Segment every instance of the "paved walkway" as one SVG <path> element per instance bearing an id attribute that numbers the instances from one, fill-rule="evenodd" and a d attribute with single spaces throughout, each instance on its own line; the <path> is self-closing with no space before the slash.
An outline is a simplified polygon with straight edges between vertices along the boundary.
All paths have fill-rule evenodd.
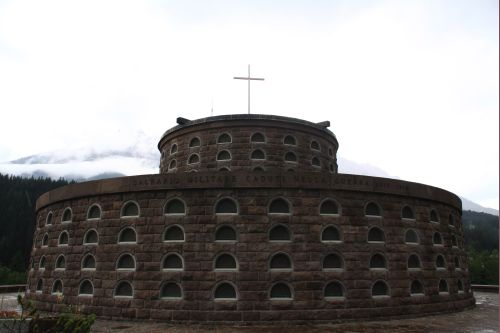
<path id="1" fill-rule="evenodd" d="M 114 321 L 97 320 L 91 332 L 98 333 L 122 332 L 127 333 L 321 333 L 374 333 L 378 332 L 391 333 L 469 333 L 492 333 L 499 332 L 499 306 L 498 294 L 481 292 L 475 292 L 476 302 L 476 307 L 470 310 L 456 313 L 409 319 L 404 319 L 385 321 L 378 321 L 329 325 L 293 326 L 282 327 L 272 326 L 252 326 L 248 327 L 226 326 L 189 326 L 171 325 L 167 323 Z"/>
<path id="2" fill-rule="evenodd" d="M 166 323 L 156 323 L 151 321 L 141 322 L 106 320 L 98 319 L 92 328 L 92 333 L 116 333 L 120 332 L 127 333 L 321 333 L 408 333 L 492 333 L 499 332 L 499 295 L 494 293 L 475 292 L 476 302 L 476 307 L 462 312 L 417 318 L 385 321 L 378 321 L 329 325 L 291 326 L 282 327 L 276 326 L 252 326 L 248 327 L 228 326 L 173 325 Z M 13 310 L 17 308 L 16 293 L 0 294 L 0 309 Z"/>

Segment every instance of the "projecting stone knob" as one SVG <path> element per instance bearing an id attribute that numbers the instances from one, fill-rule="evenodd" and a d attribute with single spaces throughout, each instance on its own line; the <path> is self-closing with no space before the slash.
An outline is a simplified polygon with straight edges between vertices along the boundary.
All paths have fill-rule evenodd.
<path id="1" fill-rule="evenodd" d="M 322 127 L 326 128 L 330 127 L 330 121 L 325 121 L 316 123 L 318 125 Z"/>
<path id="2" fill-rule="evenodd" d="M 177 123 L 180 125 L 184 125 L 190 122 L 190 120 L 182 117 L 178 117 L 177 119 Z"/>

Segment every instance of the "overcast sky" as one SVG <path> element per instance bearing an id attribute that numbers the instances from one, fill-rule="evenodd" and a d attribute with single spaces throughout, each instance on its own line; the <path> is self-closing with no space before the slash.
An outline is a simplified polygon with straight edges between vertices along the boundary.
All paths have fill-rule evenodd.
<path id="1" fill-rule="evenodd" d="M 247 65 L 252 64 L 252 75 L 266 79 L 252 83 L 252 113 L 274 114 L 300 118 L 315 122 L 329 120 L 340 144 L 339 156 L 362 163 L 369 163 L 403 179 L 441 187 L 486 206 L 498 208 L 499 161 L 499 36 L 498 1 L 417 0 L 411 1 L 263 1 L 185 1 L 0 1 L 0 162 L 57 149 L 106 144 L 140 131 L 159 138 L 181 116 L 192 119 L 210 116 L 213 104 L 213 115 L 247 113 L 247 84 L 232 77 L 247 75 Z"/>

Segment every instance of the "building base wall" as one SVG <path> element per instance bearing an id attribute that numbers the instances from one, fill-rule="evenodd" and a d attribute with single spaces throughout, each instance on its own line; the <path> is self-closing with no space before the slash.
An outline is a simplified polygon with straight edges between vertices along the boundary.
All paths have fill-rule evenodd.
<path id="1" fill-rule="evenodd" d="M 352 175 L 326 175 L 314 173 L 281 173 L 260 175 L 252 172 L 216 174 L 210 173 L 136 176 L 69 185 L 42 195 L 37 204 L 38 222 L 26 295 L 43 311 L 60 312 L 68 305 L 79 305 L 83 311 L 105 318 L 166 320 L 173 322 L 254 324 L 323 322 L 415 316 L 464 310 L 474 305 L 460 221 L 461 209 L 460 200 L 452 193 L 430 186 L 396 180 Z M 215 262 L 219 254 L 231 254 L 237 261 L 236 269 L 217 269 Z M 288 227 L 290 241 L 270 241 L 270 229 L 277 225 Z M 234 300 L 217 299 L 216 290 L 221 283 L 231 284 L 237 294 Z M 220 226 L 231 226 L 237 234 L 235 241 L 217 241 L 215 234 Z M 289 256 L 291 268 L 273 270 L 270 261 L 278 252 Z M 271 290 L 276 283 L 286 284 L 292 293 L 290 299 L 271 298 Z M 161 289 L 167 283 L 175 283 L 183 292 L 178 300 L 162 296 Z M 164 259 L 170 254 L 176 254 L 184 260 L 182 269 L 164 269 Z M 237 213 L 217 213 L 217 203 L 226 198 L 233 200 L 237 207 Z M 185 203 L 185 213 L 169 214 L 166 210 L 167 203 L 175 198 Z M 172 226 L 179 226 L 185 235 L 182 241 L 165 240 L 166 230 Z M 342 267 L 335 269 L 324 268 L 324 258 L 334 253 L 342 259 Z M 270 206 L 278 197 L 289 204 L 289 213 L 271 213 Z M 117 285 L 122 281 L 128 281 L 133 289 L 132 296 L 117 297 Z M 343 296 L 329 298 L 325 290 L 332 281 L 343 287 Z M 135 261 L 134 269 L 120 269 L 117 263 L 123 254 L 131 255 Z M 119 234 L 128 226 L 136 232 L 136 241 L 120 243 Z M 336 202 L 338 210 L 337 214 L 322 214 L 320 207 L 325 200 Z M 138 216 L 123 216 L 123 206 L 129 202 L 137 203 L 139 210 Z M 331 226 L 338 230 L 339 240 L 329 241 L 322 239 L 324 230 Z M 368 234 L 376 226 L 386 235 L 383 241 L 370 241 Z M 374 296 L 374 283 L 381 280 L 387 287 L 386 295 Z M 380 216 L 366 215 L 367 203 L 376 203 L 381 209 Z M 371 260 L 378 253 L 386 259 L 384 268 L 371 267 Z M 83 269 L 83 258 L 90 253 L 95 259 L 95 269 Z M 92 228 L 98 235 L 98 242 L 85 244 L 85 236 Z M 91 205 L 99 205 L 101 213 L 100 218 L 88 218 Z M 417 255 L 421 264 L 416 268 L 408 268 L 409 255 Z M 91 281 L 92 294 L 81 294 L 82 281 Z M 418 237 L 417 242 L 408 242 L 404 235 L 412 229 Z M 416 294 L 411 290 L 412 281 L 420 281 L 423 291 Z M 402 207 L 410 207 L 415 218 L 402 218 Z M 63 231 L 69 234 L 68 244 L 60 244 Z M 71 220 L 63 222 L 63 214 L 71 208 Z M 439 221 L 431 221 L 430 210 L 437 211 Z M 64 256 L 64 267 L 55 267 L 60 256 Z M 436 263 L 437 255 L 445 260 L 441 268 Z M 54 292 L 56 281 L 60 281 L 63 289 Z M 53 222 L 47 225 L 47 215 L 53 213 Z M 436 232 L 440 235 L 441 243 L 435 243 Z M 457 224 L 449 224 L 450 215 Z"/>

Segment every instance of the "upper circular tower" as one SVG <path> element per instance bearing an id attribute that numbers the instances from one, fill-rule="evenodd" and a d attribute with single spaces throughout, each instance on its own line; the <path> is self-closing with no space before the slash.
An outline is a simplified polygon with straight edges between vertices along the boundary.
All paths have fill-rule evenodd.
<path id="1" fill-rule="evenodd" d="M 181 118 L 176 119 L 179 125 L 165 132 L 158 144 L 158 148 L 161 152 L 160 173 L 211 171 L 294 171 L 298 170 L 307 171 L 337 173 L 337 163 L 336 154 L 339 146 L 335 135 L 327 129 L 331 124 L 327 121 L 319 123 L 314 123 L 294 118 L 270 115 L 244 114 L 242 115 L 225 115 L 192 120 Z"/>

